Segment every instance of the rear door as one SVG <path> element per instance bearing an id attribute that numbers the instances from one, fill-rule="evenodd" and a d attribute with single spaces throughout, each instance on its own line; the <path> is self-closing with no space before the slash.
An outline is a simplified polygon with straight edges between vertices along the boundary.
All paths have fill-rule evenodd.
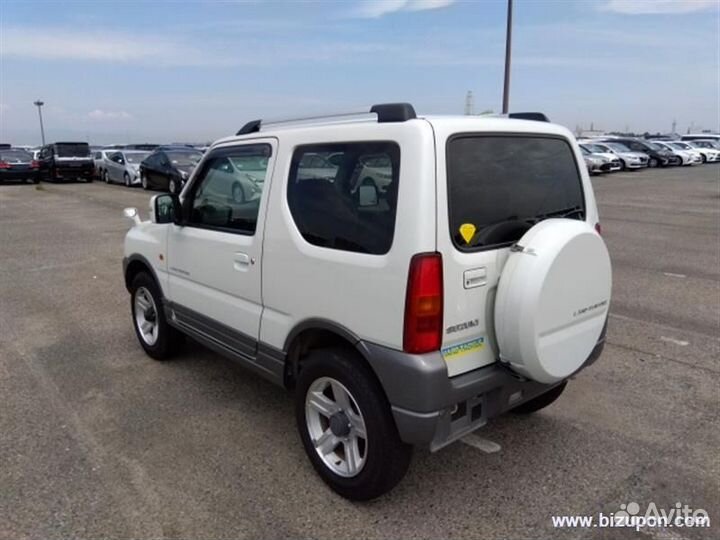
<path id="1" fill-rule="evenodd" d="M 438 250 L 443 254 L 445 302 L 442 353 L 447 363 L 449 375 L 453 376 L 495 362 L 498 357 L 494 328 L 494 308 L 498 282 L 510 248 L 539 220 L 549 217 L 563 217 L 583 219 L 585 215 L 582 180 L 574 149 L 564 137 L 526 133 L 475 133 L 450 132 L 438 136 Z"/>
<path id="2" fill-rule="evenodd" d="M 208 154 L 184 195 L 183 208 L 188 221 L 184 226 L 170 225 L 168 240 L 169 296 L 174 305 L 178 322 L 195 326 L 217 341 L 248 357 L 255 356 L 262 308 L 261 289 L 263 227 L 268 188 L 264 179 L 270 180 L 278 142 L 271 137 L 214 149 Z"/>

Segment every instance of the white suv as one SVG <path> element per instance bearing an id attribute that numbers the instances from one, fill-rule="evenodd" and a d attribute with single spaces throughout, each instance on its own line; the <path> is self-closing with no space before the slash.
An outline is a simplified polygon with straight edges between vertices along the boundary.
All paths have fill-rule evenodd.
<path id="1" fill-rule="evenodd" d="M 593 192 L 578 144 L 569 130 L 542 120 L 537 113 L 521 113 L 514 117 L 417 117 L 410 104 L 383 104 L 364 115 L 274 123 L 250 122 L 234 136 L 215 142 L 205 155 L 180 195 L 162 194 L 152 198 L 150 221 L 140 221 L 135 208 L 124 211 L 135 223 L 125 238 L 124 280 L 131 295 L 132 319 L 140 344 L 152 358 L 167 359 L 178 349 L 183 333 L 295 393 L 297 426 L 309 459 L 322 478 L 336 491 L 349 499 L 368 500 L 389 491 L 406 473 L 414 444 L 436 451 L 506 411 L 532 412 L 551 404 L 562 392 L 568 379 L 595 360 L 602 350 L 611 291 L 611 266 L 601 235 Z"/>

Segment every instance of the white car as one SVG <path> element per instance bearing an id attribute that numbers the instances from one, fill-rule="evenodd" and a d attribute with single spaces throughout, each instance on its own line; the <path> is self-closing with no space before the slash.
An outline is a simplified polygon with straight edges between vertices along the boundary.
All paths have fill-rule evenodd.
<path id="1" fill-rule="evenodd" d="M 150 201 L 150 220 L 142 221 L 134 207 L 124 211 L 133 224 L 125 239 L 124 278 L 131 299 L 132 323 L 139 343 L 150 357 L 164 361 L 180 348 L 183 333 L 295 394 L 295 420 L 309 461 L 324 481 L 344 498 L 369 500 L 391 490 L 406 473 L 414 445 L 438 450 L 486 424 L 487 420 L 510 410 L 531 414 L 558 399 L 570 378 L 595 361 L 602 351 L 611 293 L 611 263 L 600 230 L 594 191 L 572 132 L 550 122 L 491 117 L 459 116 L 418 118 L 410 104 L 384 104 L 342 123 L 335 116 L 303 123 L 250 121 L 236 135 L 213 143 L 180 194 L 156 194 Z M 242 200 L 232 197 L 232 188 L 243 168 L 228 168 L 225 161 L 241 158 L 263 166 L 258 196 Z M 384 191 L 370 181 L 357 185 L 355 172 L 369 166 L 390 175 Z M 308 154 L 331 161 L 335 172 L 310 160 Z"/>
<path id="2" fill-rule="evenodd" d="M 102 150 L 97 150 L 93 153 L 94 169 L 95 177 L 102 179 L 103 177 L 103 173 L 106 168 L 109 161 L 108 154 L 114 152 L 114 150 L 110 150 L 100 149 Z"/>
<path id="3" fill-rule="evenodd" d="M 579 143 L 584 144 L 588 143 L 592 147 L 603 153 L 611 154 L 620 159 L 622 169 L 627 170 L 633 170 L 647 167 L 649 162 L 649 156 L 645 153 L 633 151 L 628 148 L 623 144 L 609 141 L 601 142 L 580 140 Z"/>
<path id="4" fill-rule="evenodd" d="M 585 149 L 593 155 L 605 158 L 607 161 L 606 169 L 602 172 L 614 172 L 622 170 L 623 166 L 621 160 L 614 153 L 606 151 L 606 150 L 598 145 L 591 143 L 580 143 L 580 146 Z"/>
<path id="5" fill-rule="evenodd" d="M 651 142 L 671 152 L 682 159 L 681 164 L 685 166 L 695 165 L 702 163 L 702 156 L 697 152 L 689 150 L 686 150 L 678 146 L 674 146 L 673 143 L 663 140 L 653 140 Z"/>
<path id="6" fill-rule="evenodd" d="M 720 161 L 720 149 L 713 147 L 712 144 L 702 141 L 673 141 L 673 144 L 681 148 L 695 151 L 700 154 L 703 163 L 711 163 Z"/>
<path id="7" fill-rule="evenodd" d="M 116 151 L 107 151 L 107 159 L 103 169 L 101 179 L 108 183 L 121 183 L 128 187 L 139 185 L 141 184 L 140 172 L 139 168 L 141 162 L 151 154 L 151 151 L 131 150 L 120 150 Z"/>

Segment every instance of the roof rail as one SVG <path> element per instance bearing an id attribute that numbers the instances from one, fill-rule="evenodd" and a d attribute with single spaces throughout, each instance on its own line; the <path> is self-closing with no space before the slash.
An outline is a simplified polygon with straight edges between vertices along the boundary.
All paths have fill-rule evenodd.
<path id="1" fill-rule="evenodd" d="M 509 113 L 507 118 L 547 122 L 551 122 L 548 118 L 544 113 L 538 112 L 519 112 L 515 113 Z"/>
<path id="2" fill-rule="evenodd" d="M 370 114 L 377 114 L 377 123 L 403 122 L 417 117 L 414 109 L 412 105 L 408 103 L 388 103 L 373 105 L 369 110 L 357 111 L 325 115 L 266 121 L 259 119 L 247 122 L 235 135 L 243 135 L 261 131 L 261 127 L 269 125 L 289 123 L 298 123 L 318 121 L 337 120 L 354 117 L 367 116 Z"/>

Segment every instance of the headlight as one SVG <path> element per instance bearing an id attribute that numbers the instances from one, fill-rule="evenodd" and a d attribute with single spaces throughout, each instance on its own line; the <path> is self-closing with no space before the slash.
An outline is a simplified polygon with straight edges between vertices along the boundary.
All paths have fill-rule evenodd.
<path id="1" fill-rule="evenodd" d="M 188 173 L 182 170 L 178 172 L 180 172 L 180 177 L 181 175 L 182 180 L 187 180 L 188 176 Z"/>

